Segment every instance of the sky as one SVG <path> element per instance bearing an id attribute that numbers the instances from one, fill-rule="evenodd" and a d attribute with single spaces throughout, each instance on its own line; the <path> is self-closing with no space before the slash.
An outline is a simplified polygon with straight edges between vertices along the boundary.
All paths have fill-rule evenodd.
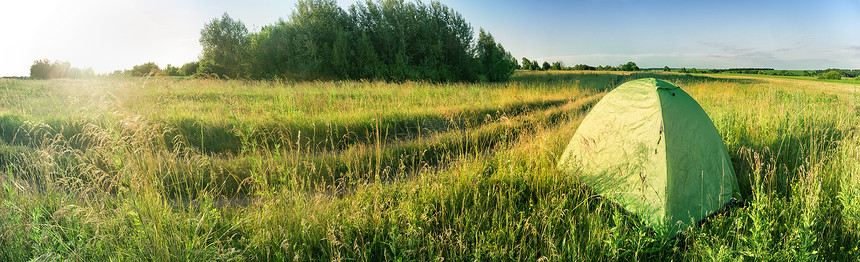
<path id="1" fill-rule="evenodd" d="M 783 1 L 769 0 L 725 1 L 681 0 L 651 1 L 629 0 L 592 0 L 572 1 L 550 0 L 509 1 L 491 0 L 448 0 L 441 2 L 462 14 L 477 32 L 480 27 L 488 30 L 514 57 L 542 61 L 561 61 L 565 64 L 616 65 L 633 61 L 643 68 L 668 66 L 694 68 L 766 67 L 778 69 L 860 68 L 860 0 Z M 204 24 L 226 13 L 242 22 L 253 32 L 280 19 L 288 20 L 296 0 L 278 1 L 250 0 L 157 0 L 141 1 L 119 0 L 17 0 L 0 2 L 0 76 L 26 76 L 35 59 L 69 61 L 74 67 L 94 69 L 96 73 L 107 73 L 151 61 L 163 67 L 169 64 L 177 66 L 196 60 L 201 53 L 199 33 Z M 337 3 L 345 8 L 356 2 L 341 0 Z"/>

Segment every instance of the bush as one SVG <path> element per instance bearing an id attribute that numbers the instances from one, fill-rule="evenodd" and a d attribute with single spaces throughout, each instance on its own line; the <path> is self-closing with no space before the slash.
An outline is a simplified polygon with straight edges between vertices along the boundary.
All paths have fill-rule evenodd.
<path id="1" fill-rule="evenodd" d="M 199 62 L 195 61 L 193 62 L 186 63 L 182 65 L 181 70 L 182 74 L 186 76 L 191 76 L 195 75 L 198 71 L 199 66 Z"/>
<path id="2" fill-rule="evenodd" d="M 639 71 L 640 69 L 634 62 L 630 61 L 625 64 L 619 65 L 620 72 L 621 71 Z"/>
<path id="3" fill-rule="evenodd" d="M 49 79 L 51 76 L 51 63 L 47 58 L 42 60 L 38 60 L 34 62 L 30 69 L 30 78 L 35 79 Z"/>
<path id="4" fill-rule="evenodd" d="M 598 68 L 584 64 L 578 64 L 573 67 L 573 70 L 595 70 Z"/>
<path id="5" fill-rule="evenodd" d="M 161 74 L 161 71 L 159 67 L 153 62 L 148 62 L 143 64 L 134 66 L 132 70 L 132 74 L 135 76 L 142 76 L 157 75 Z"/>
<path id="6" fill-rule="evenodd" d="M 185 75 L 181 69 L 177 67 L 175 67 L 170 64 L 168 64 L 163 71 L 164 74 L 168 76 L 183 76 Z"/>
<path id="7" fill-rule="evenodd" d="M 818 79 L 825 79 L 838 80 L 842 78 L 842 74 L 840 72 L 836 71 L 829 71 L 819 76 Z"/>

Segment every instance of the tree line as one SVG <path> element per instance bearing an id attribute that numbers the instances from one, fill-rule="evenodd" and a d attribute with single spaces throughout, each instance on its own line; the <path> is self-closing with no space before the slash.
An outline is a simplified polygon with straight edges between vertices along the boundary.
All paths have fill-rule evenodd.
<path id="1" fill-rule="evenodd" d="M 89 78 L 95 76 L 94 72 L 92 68 L 82 69 L 81 68 L 71 67 L 70 61 L 51 61 L 47 59 L 43 59 L 41 60 L 36 60 L 30 68 L 30 78 L 35 79 L 71 78 Z"/>
<path id="2" fill-rule="evenodd" d="M 199 61 L 193 61 L 182 65 L 181 67 L 177 67 L 170 64 L 167 64 L 165 68 L 161 68 L 154 62 L 147 62 L 139 65 L 135 65 L 132 69 L 122 70 L 116 70 L 108 75 L 117 76 L 123 75 L 130 76 L 198 76 Z"/>
<path id="3" fill-rule="evenodd" d="M 198 61 L 187 63 L 179 67 L 168 65 L 162 69 L 153 62 L 148 62 L 127 70 L 116 70 L 109 75 L 147 76 L 152 75 L 219 77 L 223 78 L 268 79 L 282 78 L 303 80 L 318 79 L 375 79 L 391 81 L 414 80 L 441 81 L 507 81 L 517 67 L 516 61 L 489 32 L 480 28 L 476 40 L 473 28 L 459 13 L 436 1 L 426 3 L 400 0 L 379 0 L 353 4 L 346 11 L 338 6 L 335 0 L 300 0 L 289 18 L 264 27 L 258 32 L 249 33 L 242 21 L 231 18 L 227 13 L 205 24 L 200 33 L 200 42 L 203 52 Z M 31 67 L 31 78 L 49 78 L 61 75 L 48 63 L 49 73 L 43 73 L 45 66 L 41 59 Z"/>
<path id="4" fill-rule="evenodd" d="M 690 69 L 683 67 L 675 71 L 682 73 L 724 73 L 747 74 L 772 75 L 777 76 L 800 76 L 817 77 L 821 79 L 841 79 L 842 77 L 857 78 L 860 74 L 860 70 L 856 69 L 838 69 L 832 68 L 820 70 L 776 70 L 772 68 L 739 68 L 717 69 L 698 69 L 694 68 Z M 670 71 L 669 67 L 665 67 L 663 71 Z"/>
<path id="5" fill-rule="evenodd" d="M 202 30 L 200 40 L 203 50 L 197 73 L 232 78 L 272 79 L 277 78 L 306 79 L 356 79 L 458 81 L 503 81 L 509 79 L 516 67 L 512 56 L 486 30 L 480 29 L 476 40 L 472 28 L 459 13 L 438 2 L 425 3 L 394 0 L 369 1 L 352 5 L 345 11 L 332 0 L 303 0 L 298 2 L 288 20 L 265 26 L 259 32 L 250 33 L 241 21 L 233 19 L 227 14 L 206 24 Z"/>
<path id="6" fill-rule="evenodd" d="M 563 62 L 559 61 L 551 63 L 545 61 L 540 65 L 537 60 L 530 60 L 525 57 L 522 57 L 521 64 L 517 65 L 517 69 L 542 71 L 549 70 L 590 70 L 613 71 L 640 71 L 640 68 L 635 64 L 637 63 L 631 61 L 617 66 L 603 65 L 597 67 L 584 64 L 578 64 L 571 67 L 566 67 Z"/>

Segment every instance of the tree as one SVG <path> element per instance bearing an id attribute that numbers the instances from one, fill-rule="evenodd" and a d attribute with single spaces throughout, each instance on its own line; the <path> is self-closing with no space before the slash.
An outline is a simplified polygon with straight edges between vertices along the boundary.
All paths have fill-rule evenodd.
<path id="1" fill-rule="evenodd" d="M 153 62 L 149 62 L 139 65 L 135 65 L 132 70 L 132 74 L 135 76 L 142 76 L 157 75 L 162 74 L 162 73 L 159 67 Z"/>
<path id="2" fill-rule="evenodd" d="M 35 79 L 69 78 L 84 78 L 91 77 L 95 75 L 91 67 L 85 70 L 80 68 L 72 67 L 69 61 L 56 61 L 52 62 L 46 58 L 41 60 L 36 60 L 30 68 L 30 78 Z"/>
<path id="3" fill-rule="evenodd" d="M 332 45 L 330 67 L 332 72 L 327 72 L 339 78 L 348 78 L 349 74 L 350 66 L 348 59 L 350 52 L 345 33 L 342 28 L 338 28 L 335 33 L 335 38 Z"/>
<path id="4" fill-rule="evenodd" d="M 229 77 L 234 78 L 240 77 L 243 73 L 243 67 L 246 62 L 246 47 L 248 36 L 247 29 L 241 21 L 234 20 L 225 12 L 220 19 L 214 19 L 205 25 L 201 32 L 200 42 L 203 48 L 203 54 L 200 65 L 203 73 Z"/>
<path id="5" fill-rule="evenodd" d="M 381 63 L 378 55 L 368 34 L 362 33 L 361 37 L 358 38 L 355 55 L 354 56 L 355 61 L 361 61 L 354 69 L 352 77 L 356 78 L 365 79 L 382 78 L 381 74 L 383 65 Z"/>
<path id="6" fill-rule="evenodd" d="M 545 70 L 550 70 L 551 66 L 548 62 L 544 61 L 541 67 L 543 69 L 541 70 L 547 71 Z"/>
<path id="7" fill-rule="evenodd" d="M 477 53 L 476 56 L 482 68 L 482 73 L 488 80 L 493 82 L 500 81 L 507 81 L 514 72 L 515 65 L 512 61 L 512 55 L 503 48 L 501 44 L 497 44 L 491 34 L 480 28 L 476 48 Z"/>
<path id="8" fill-rule="evenodd" d="M 47 79 L 51 78 L 51 63 L 47 58 L 42 60 L 36 60 L 32 66 L 31 64 L 30 71 L 30 78 L 35 79 Z"/>
<path id="9" fill-rule="evenodd" d="M 164 68 L 163 73 L 168 76 L 182 76 L 184 75 L 181 69 L 177 67 L 175 67 L 170 64 L 169 64 Z"/>
<path id="10" fill-rule="evenodd" d="M 554 70 L 562 70 L 564 66 L 562 62 L 560 61 L 556 61 L 551 64 L 551 69 Z"/>
<path id="11" fill-rule="evenodd" d="M 302 78 L 346 78 L 350 67 L 346 60 L 349 53 L 346 27 L 349 22 L 349 17 L 337 4 L 335 0 L 305 0 L 296 2 L 296 7 L 290 18 L 290 23 L 282 25 L 290 27 L 282 30 L 283 36 L 291 50 L 288 54 L 294 57 L 288 59 L 288 66 L 294 76 Z"/>
<path id="12" fill-rule="evenodd" d="M 683 67 L 678 71 L 681 73 L 687 73 L 687 71 L 685 67 Z"/>
<path id="13" fill-rule="evenodd" d="M 664 66 L 663 71 L 668 72 L 670 71 L 670 68 L 668 66 Z"/>
<path id="14" fill-rule="evenodd" d="M 50 78 L 74 78 L 74 74 L 71 73 L 71 67 L 70 62 L 66 61 L 62 62 L 58 61 L 56 61 L 51 64 L 51 69 Z"/>
<path id="15" fill-rule="evenodd" d="M 189 62 L 182 65 L 180 69 L 182 75 L 188 76 L 192 76 L 196 74 L 198 70 L 199 65 L 199 61 L 192 61 L 194 62 Z"/>
<path id="16" fill-rule="evenodd" d="M 615 67 L 608 65 L 604 65 L 606 66 L 598 66 L 597 69 L 598 70 L 612 71 L 616 71 L 620 69 L 620 67 Z"/>
<path id="17" fill-rule="evenodd" d="M 836 71 L 829 71 L 819 76 L 818 79 L 826 79 L 837 80 L 842 79 L 842 75 L 840 72 Z"/>
<path id="18" fill-rule="evenodd" d="M 236 76 L 252 78 L 345 79 L 381 79 L 398 81 L 416 79 L 435 81 L 474 81 L 480 79 L 492 81 L 505 81 L 518 67 L 519 62 L 485 31 L 479 32 L 477 40 L 472 28 L 461 15 L 438 2 L 425 3 L 400 0 L 385 0 L 361 2 L 351 5 L 346 12 L 333 0 L 299 0 L 294 11 L 287 20 L 263 27 L 259 32 L 245 35 L 244 26 L 238 34 L 217 33 L 241 23 L 231 19 L 226 15 L 207 24 L 201 32 L 201 43 L 211 43 L 204 51 L 197 72 L 227 75 L 230 62 L 218 57 L 238 57 L 239 70 Z M 235 39 L 241 48 L 228 48 L 215 42 L 226 39 Z M 537 63 L 526 59 L 523 69 L 538 69 Z"/>
<path id="19" fill-rule="evenodd" d="M 525 70 L 533 70 L 531 61 L 529 60 L 525 57 L 523 57 L 522 60 L 522 68 Z"/>
<path id="20" fill-rule="evenodd" d="M 532 70 L 541 70 L 541 68 L 537 61 L 535 60 L 533 60 L 532 63 Z"/>
<path id="21" fill-rule="evenodd" d="M 573 67 L 573 70 L 595 70 L 598 68 L 584 64 L 578 64 Z"/>
<path id="22" fill-rule="evenodd" d="M 621 65 L 620 64 L 619 69 L 622 71 L 639 71 L 639 67 L 633 62 L 631 61 Z"/>

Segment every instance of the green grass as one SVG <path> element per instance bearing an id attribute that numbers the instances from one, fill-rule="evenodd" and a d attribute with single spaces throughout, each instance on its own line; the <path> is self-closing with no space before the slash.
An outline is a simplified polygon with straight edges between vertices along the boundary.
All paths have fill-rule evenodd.
<path id="1" fill-rule="evenodd" d="M 562 260 L 612 261 L 617 260 L 857 260 L 860 237 L 860 126 L 857 85 L 770 77 L 559 72 L 518 72 L 508 84 L 458 84 L 358 82 L 272 82 L 145 78 L 111 78 L 87 80 L 0 80 L 0 232 L 0 260 L 57 259 L 85 260 Z M 587 110 L 614 86 L 639 77 L 657 77 L 679 84 L 703 106 L 726 142 L 747 204 L 670 240 L 654 234 L 635 217 L 596 195 L 572 175 L 558 172 L 555 163 Z"/>
<path id="2" fill-rule="evenodd" d="M 755 75 L 751 76 L 748 74 L 724 73 L 720 73 L 720 75 L 737 76 L 742 76 L 760 78 L 765 78 L 788 79 L 797 80 L 814 81 L 830 83 L 838 83 L 849 84 L 857 86 L 860 85 L 860 78 L 854 78 L 844 77 L 841 79 L 819 79 L 818 76 L 790 76 L 768 75 Z M 792 71 L 791 69 L 787 71 Z M 803 71 L 802 69 L 798 71 Z"/>

